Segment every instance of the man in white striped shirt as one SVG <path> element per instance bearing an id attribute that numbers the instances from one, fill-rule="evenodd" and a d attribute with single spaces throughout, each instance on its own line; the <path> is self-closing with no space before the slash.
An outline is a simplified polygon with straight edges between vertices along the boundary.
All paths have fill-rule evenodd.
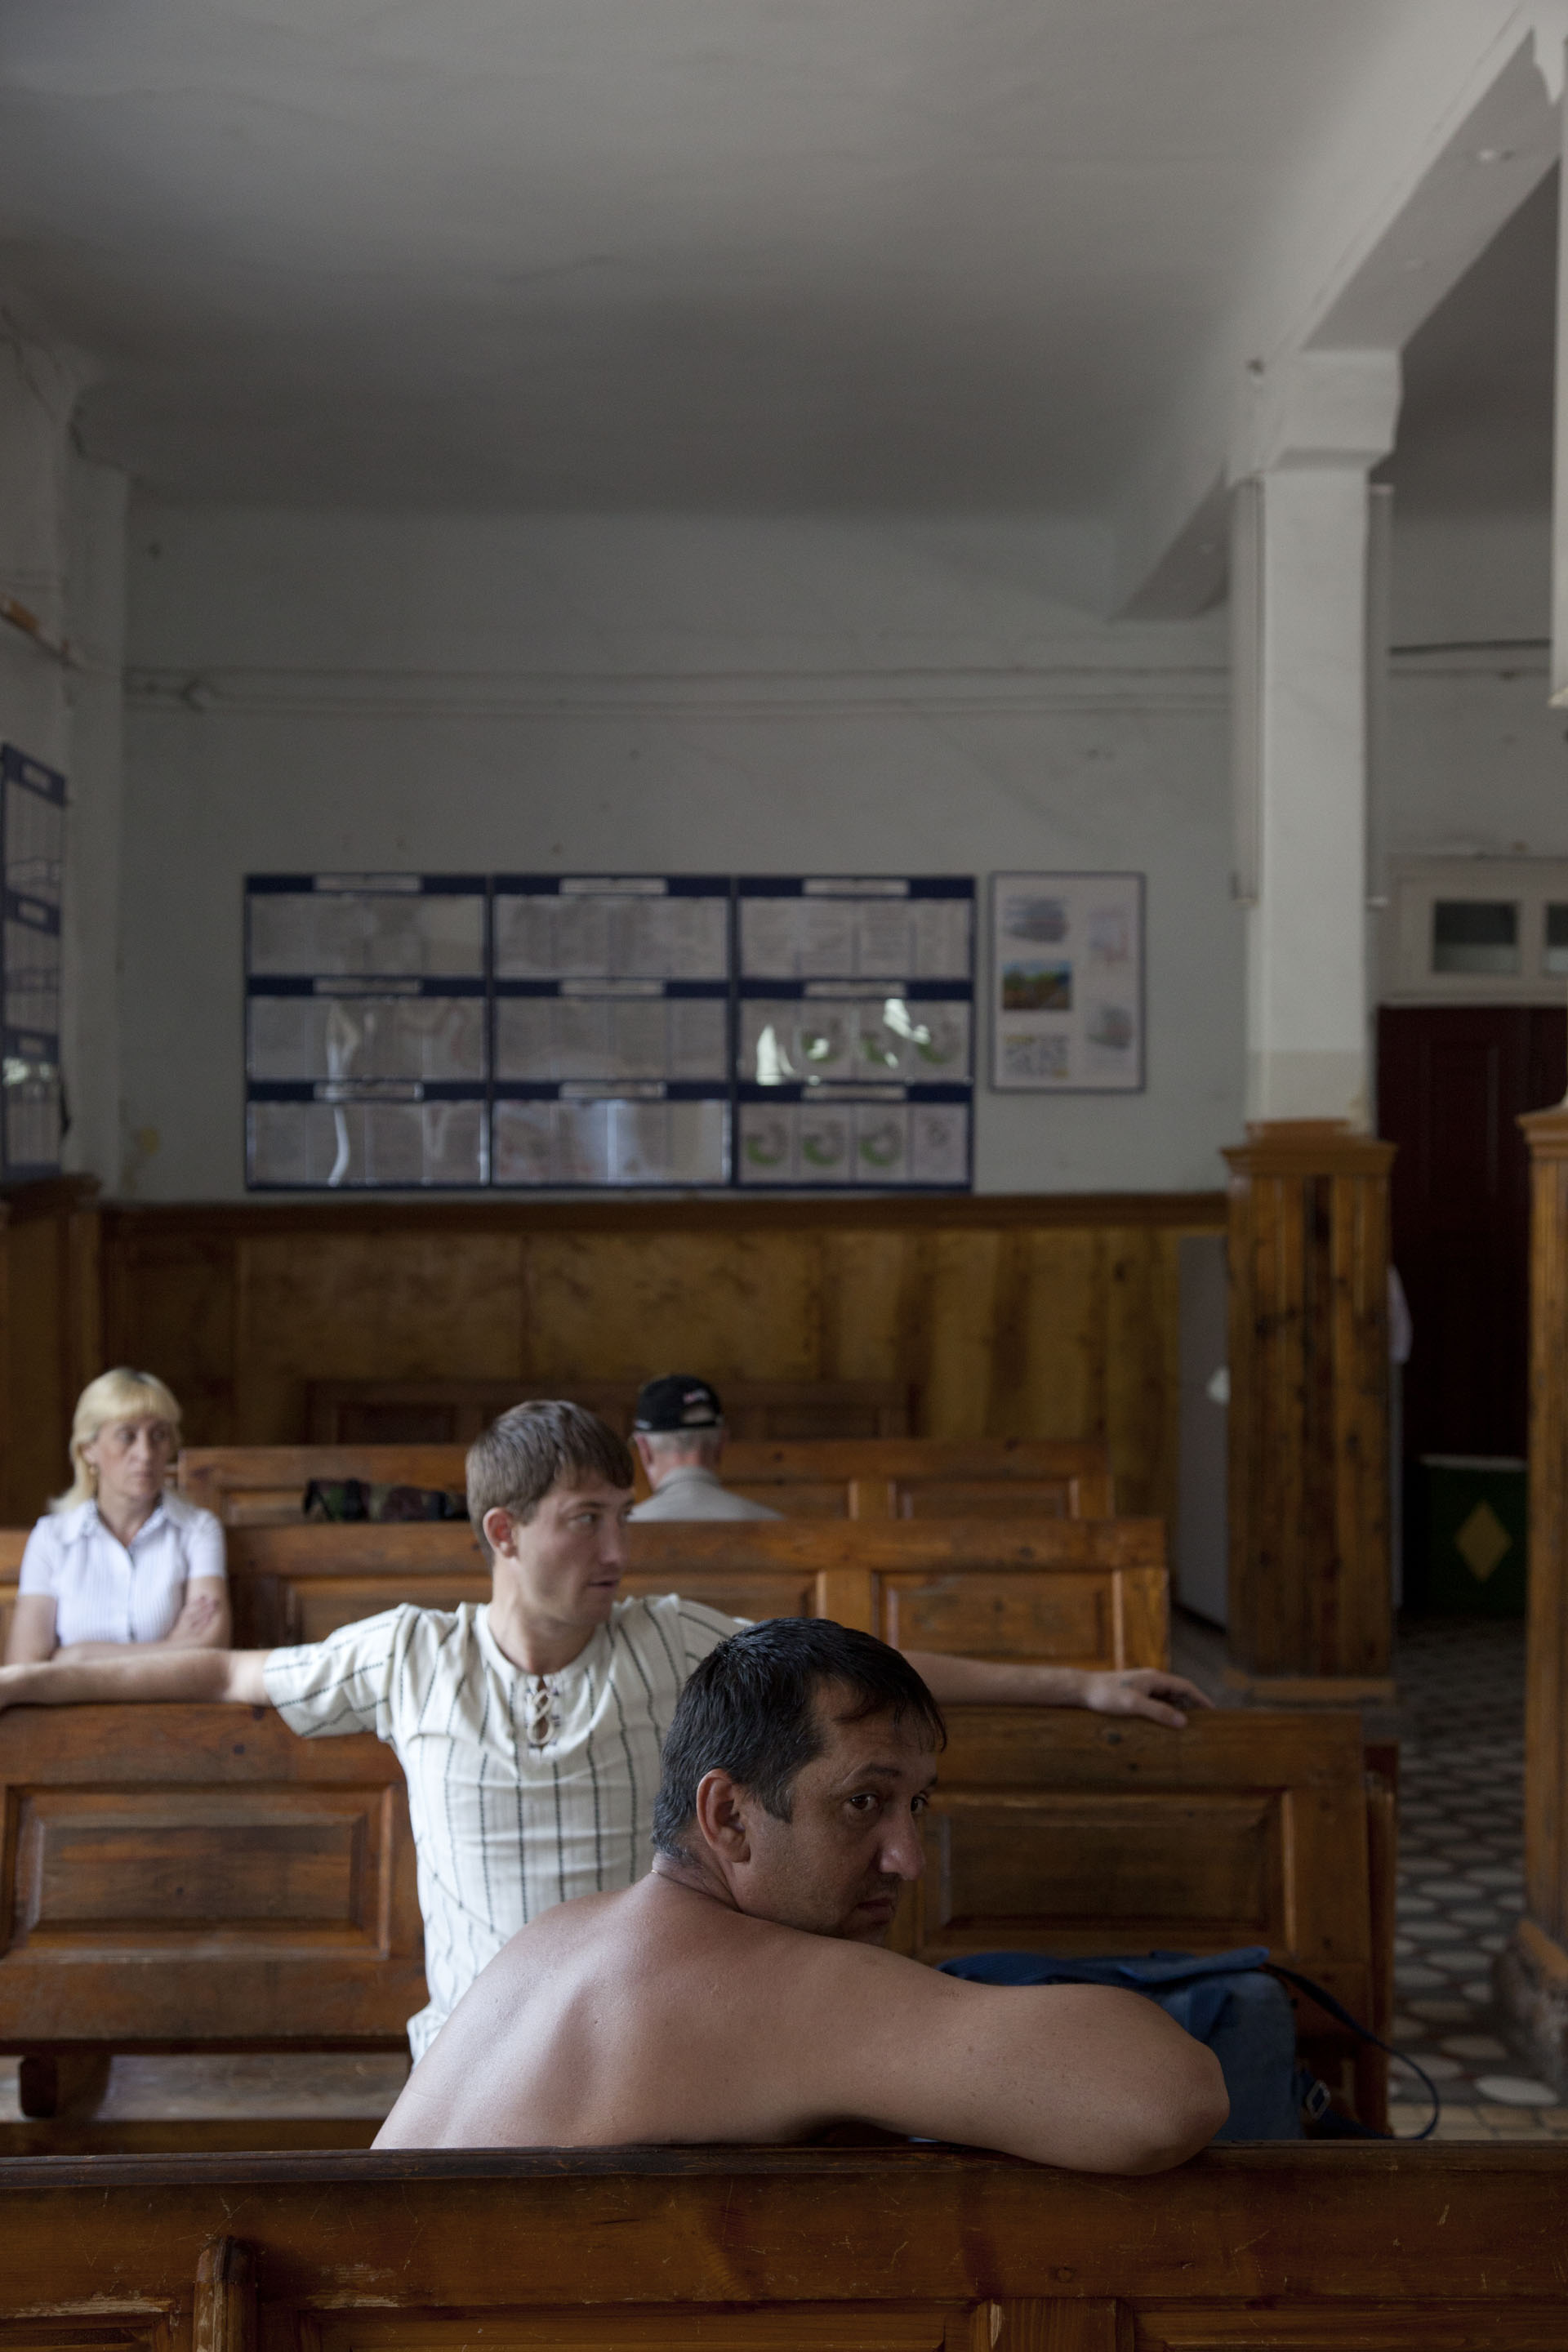
<path id="1" fill-rule="evenodd" d="M 500 1418 L 469 1449 L 469 1515 L 493 1565 L 492 1600 L 446 1611 L 404 1606 L 340 1630 L 317 1645 L 258 1652 L 128 1653 L 123 1658 L 0 1667 L 0 1705 L 177 1699 L 272 1705 L 304 1737 L 371 1730 L 395 1748 L 407 1783 L 425 1931 L 428 2004 L 409 2021 L 411 2051 L 419 2058 L 464 1990 L 516 1931 L 558 1901 L 627 1887 L 651 1867 L 649 1833 L 662 1739 L 690 1670 L 743 1622 L 677 1596 L 618 1599 L 634 1472 L 626 1444 L 597 1417 L 568 1402 L 523 1403 Z M 1181 1725 L 1180 1706 L 1208 1704 L 1190 1684 L 1165 1673 L 1098 1675 L 907 1653 L 938 1699 L 1082 1705 Z"/>

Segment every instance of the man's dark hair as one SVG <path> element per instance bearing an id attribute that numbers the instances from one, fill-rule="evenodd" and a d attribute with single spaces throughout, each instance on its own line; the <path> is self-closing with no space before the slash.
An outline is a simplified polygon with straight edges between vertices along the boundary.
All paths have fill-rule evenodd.
<path id="1" fill-rule="evenodd" d="M 498 1417 L 468 1448 L 466 1464 L 468 1514 L 482 1548 L 489 1554 L 482 1522 L 489 1509 L 505 1508 L 525 1522 L 555 1484 L 576 1486 L 598 1478 L 614 1486 L 630 1489 L 635 1482 L 632 1457 L 623 1439 L 595 1413 L 565 1400 L 523 1402 Z"/>
<path id="2" fill-rule="evenodd" d="M 816 1706 L 817 1693 L 828 1687 L 847 1702 L 834 1711 L 848 1722 L 889 1713 L 896 1725 L 911 1715 L 930 1731 L 934 1746 L 945 1746 L 946 1728 L 940 1708 L 921 1676 L 898 1652 L 869 1634 L 821 1619 L 778 1618 L 755 1624 L 723 1641 L 699 1664 L 685 1685 L 663 1745 L 661 1781 L 654 1807 L 652 1838 L 656 1849 L 675 1859 L 690 1860 L 683 1840 L 695 1814 L 699 1785 L 708 1772 L 722 1769 L 746 1789 L 778 1820 L 791 1820 L 793 1784 L 801 1769 L 824 1752 L 826 1742 Z"/>

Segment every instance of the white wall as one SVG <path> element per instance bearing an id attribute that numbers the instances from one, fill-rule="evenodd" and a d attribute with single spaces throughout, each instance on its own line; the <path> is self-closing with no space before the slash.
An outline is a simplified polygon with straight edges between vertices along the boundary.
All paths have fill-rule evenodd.
<path id="1" fill-rule="evenodd" d="M 129 539 L 128 712 L 122 893 L 124 1190 L 148 1199 L 227 1198 L 242 1192 L 240 877 L 250 869 L 957 870 L 1133 867 L 1149 875 L 1150 1086 L 1142 1097 L 977 1097 L 977 1182 L 988 1192 L 1213 1188 L 1241 1124 L 1241 922 L 1230 903 L 1224 621 L 1110 626 L 1091 617 L 1106 584 L 1106 546 L 1094 531 L 1025 526 L 658 518 L 552 520 L 231 512 L 135 507 Z"/>
<path id="2" fill-rule="evenodd" d="M 41 637 L 0 625 L 0 738 L 65 773 L 68 786 L 62 922 L 61 1058 L 70 1124 L 62 1147 L 65 1166 L 112 1177 L 120 1157 L 116 970 L 126 482 L 118 471 L 84 462 L 74 448 L 69 422 L 83 376 L 73 358 L 9 336 L 0 341 L 0 589 L 27 609 L 39 623 Z"/>
<path id="3" fill-rule="evenodd" d="M 1550 631 L 1551 523 L 1547 511 L 1402 516 L 1395 502 L 1391 635 L 1396 649 L 1391 679 L 1381 830 L 1389 856 L 1463 854 L 1568 857 L 1568 715 L 1548 708 L 1548 658 L 1541 644 Z"/>

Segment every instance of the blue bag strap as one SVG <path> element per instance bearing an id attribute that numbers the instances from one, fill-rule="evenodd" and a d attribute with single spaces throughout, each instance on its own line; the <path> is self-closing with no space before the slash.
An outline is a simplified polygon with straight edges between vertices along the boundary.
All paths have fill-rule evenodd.
<path id="1" fill-rule="evenodd" d="M 1386 2042 L 1367 2028 L 1323 1988 L 1310 1979 L 1279 1963 L 1266 1960 L 1263 1964 L 1267 1971 L 1299 1990 L 1361 2040 L 1409 2067 L 1419 2078 L 1432 2103 L 1432 2115 L 1420 2131 L 1405 2137 L 1423 2141 L 1433 2133 L 1441 2113 L 1441 2095 L 1433 2080 L 1412 2056 Z"/>

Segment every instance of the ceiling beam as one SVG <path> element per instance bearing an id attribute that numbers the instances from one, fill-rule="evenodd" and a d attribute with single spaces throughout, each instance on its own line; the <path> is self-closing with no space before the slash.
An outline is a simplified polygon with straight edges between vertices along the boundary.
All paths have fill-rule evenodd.
<path id="1" fill-rule="evenodd" d="M 1115 507 L 1116 611 L 1130 618 L 1174 617 L 1204 609 L 1224 593 L 1227 566 L 1226 483 L 1246 468 L 1245 433 L 1262 385 L 1310 350 L 1400 351 L 1557 161 L 1567 0 L 1414 0 L 1334 123 L 1321 127 L 1311 164 L 1260 232 L 1247 284 L 1216 337 L 1176 386 Z"/>

